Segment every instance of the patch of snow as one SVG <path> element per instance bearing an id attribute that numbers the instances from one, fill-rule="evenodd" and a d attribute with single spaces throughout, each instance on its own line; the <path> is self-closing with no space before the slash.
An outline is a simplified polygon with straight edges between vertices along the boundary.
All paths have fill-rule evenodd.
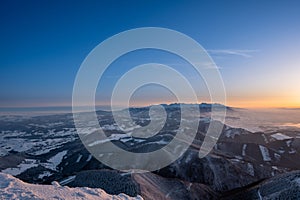
<path id="1" fill-rule="evenodd" d="M 277 151 L 281 154 L 284 154 L 285 152 L 285 150 L 279 150 Z"/>
<path id="2" fill-rule="evenodd" d="M 125 132 L 129 132 L 139 128 L 141 128 L 141 126 L 140 125 L 137 125 L 129 127 L 125 128 L 124 126 L 121 126 L 121 130 Z"/>
<path id="3" fill-rule="evenodd" d="M 147 145 L 154 144 L 161 145 L 165 145 L 169 143 L 169 141 L 166 141 L 162 139 L 162 140 L 150 142 L 147 143 Z"/>
<path id="4" fill-rule="evenodd" d="M 8 168 L 1 171 L 1 172 L 6 173 L 11 175 L 16 176 L 20 174 L 33 167 L 37 167 L 38 165 L 36 161 L 37 160 L 31 159 L 26 159 L 15 168 Z"/>
<path id="5" fill-rule="evenodd" d="M 99 128 L 87 127 L 85 128 L 77 128 L 77 133 L 83 135 L 88 135 L 93 133 L 99 130 L 97 129 Z"/>
<path id="6" fill-rule="evenodd" d="M 246 156 L 246 152 L 247 144 L 243 144 L 242 151 L 242 156 Z"/>
<path id="7" fill-rule="evenodd" d="M 277 166 L 272 166 L 272 169 L 277 170 L 279 170 Z"/>
<path id="8" fill-rule="evenodd" d="M 285 135 L 281 133 L 277 133 L 270 136 L 274 138 L 277 140 L 281 140 L 292 139 L 292 137 Z"/>
<path id="9" fill-rule="evenodd" d="M 226 130 L 225 133 L 226 137 L 234 139 L 235 137 L 235 136 L 243 134 L 241 131 L 242 130 L 236 129 L 231 129 L 233 128 Z"/>
<path id="10" fill-rule="evenodd" d="M 281 155 L 280 154 L 274 153 L 274 156 L 277 161 L 279 161 L 281 159 Z"/>
<path id="11" fill-rule="evenodd" d="M 7 139 L 5 138 L 1 140 L 2 145 L 9 149 L 19 152 L 23 152 L 28 150 L 32 148 L 33 148 L 34 144 L 35 146 L 34 142 L 31 142 L 27 140 L 14 138 L 11 138 Z"/>
<path id="12" fill-rule="evenodd" d="M 258 188 L 257 195 L 258 193 L 259 200 L 263 200 L 263 198 L 260 192 L 260 188 Z"/>
<path id="13" fill-rule="evenodd" d="M 59 182 L 60 185 L 65 185 L 73 181 L 76 177 L 75 174 L 74 176 L 70 176 L 67 178 Z"/>
<path id="14" fill-rule="evenodd" d="M 133 141 L 138 143 L 147 141 L 144 139 L 133 139 Z"/>
<path id="15" fill-rule="evenodd" d="M 190 163 L 193 157 L 193 155 L 192 154 L 188 154 L 185 161 L 186 164 Z"/>
<path id="16" fill-rule="evenodd" d="M 66 131 L 60 134 L 56 133 L 53 129 L 46 133 L 40 132 L 29 132 L 9 131 L 1 132 L 0 137 L 0 142 L 1 148 L 7 151 L 25 152 L 31 155 L 41 155 L 49 152 L 54 149 L 58 148 L 65 144 L 74 141 L 79 137 L 74 133 L 76 132 Z M 63 137 L 55 138 L 57 134 L 61 136 L 67 136 Z M 45 136 L 49 136 L 53 136 L 50 138 L 45 140 Z M 34 139 L 28 139 L 32 136 L 36 136 Z M 0 152 L 1 155 L 1 149 Z"/>
<path id="17" fill-rule="evenodd" d="M 236 163 L 240 163 L 241 161 L 241 160 L 234 158 L 233 159 L 229 159 L 232 161 Z"/>
<path id="18" fill-rule="evenodd" d="M 56 149 L 63 146 L 63 145 L 73 141 L 76 139 L 74 136 L 73 137 L 71 132 L 68 136 L 69 137 L 57 138 L 53 138 L 40 141 L 34 143 L 34 147 L 28 151 L 27 152 L 31 155 L 42 155 L 48 153 L 52 150 Z"/>
<path id="19" fill-rule="evenodd" d="M 215 144 L 213 148 L 215 149 L 213 150 L 218 150 L 218 144 Z"/>
<path id="20" fill-rule="evenodd" d="M 233 156 L 237 159 L 242 160 L 244 159 L 240 156 Z"/>
<path id="21" fill-rule="evenodd" d="M 296 152 L 296 150 L 295 149 L 291 149 L 289 152 L 289 154 L 295 154 Z"/>
<path id="22" fill-rule="evenodd" d="M 76 161 L 76 163 L 79 163 L 82 157 L 82 155 L 80 153 Z"/>
<path id="23" fill-rule="evenodd" d="M 121 140 L 125 138 L 127 138 L 130 136 L 127 134 L 113 134 L 111 135 L 105 139 L 101 140 L 98 140 L 93 142 L 88 145 L 89 146 L 91 147 L 96 145 L 101 144 L 112 141 Z"/>
<path id="24" fill-rule="evenodd" d="M 92 159 L 92 155 L 90 154 L 86 161 L 87 162 L 88 162 Z"/>
<path id="25" fill-rule="evenodd" d="M 120 129 L 117 124 L 111 124 L 113 125 L 107 124 L 104 125 L 100 127 L 104 130 L 120 130 Z"/>
<path id="26" fill-rule="evenodd" d="M 268 139 L 265 134 L 262 134 L 262 136 L 264 139 L 265 143 L 269 143 Z"/>
<path id="27" fill-rule="evenodd" d="M 52 175 L 52 173 L 48 171 L 44 171 L 41 175 L 40 173 L 38 177 L 39 179 L 43 179 L 44 177 L 48 177 Z"/>
<path id="28" fill-rule="evenodd" d="M 292 142 L 292 140 L 287 140 L 289 141 L 286 141 L 287 146 L 290 147 Z"/>
<path id="29" fill-rule="evenodd" d="M 270 155 L 268 149 L 265 147 L 261 145 L 259 145 L 259 146 L 261 153 L 262 156 L 264 161 L 271 161 Z"/>
<path id="30" fill-rule="evenodd" d="M 130 170 L 129 172 L 125 172 L 120 174 L 122 176 L 131 175 L 132 173 Z"/>
<path id="31" fill-rule="evenodd" d="M 87 145 L 90 147 L 95 146 L 101 144 L 103 144 L 112 140 L 109 139 L 106 139 L 102 140 L 98 140 L 93 142 Z"/>
<path id="32" fill-rule="evenodd" d="M 121 138 L 120 141 L 124 143 L 129 142 L 127 141 L 132 141 L 134 139 L 130 137 L 126 138 Z"/>
<path id="33" fill-rule="evenodd" d="M 48 160 L 47 159 L 47 163 L 42 163 L 42 165 L 46 168 L 56 171 L 57 171 L 57 166 L 62 162 L 63 158 L 67 153 L 67 150 L 60 152 L 54 156 L 52 157 Z"/>
<path id="34" fill-rule="evenodd" d="M 252 176 L 256 175 L 255 174 L 253 165 L 251 163 L 247 163 L 247 172 Z"/>

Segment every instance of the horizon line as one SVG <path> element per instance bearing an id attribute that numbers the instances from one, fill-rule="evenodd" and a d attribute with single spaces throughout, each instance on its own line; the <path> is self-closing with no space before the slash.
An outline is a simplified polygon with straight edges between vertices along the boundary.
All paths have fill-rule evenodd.
<path id="1" fill-rule="evenodd" d="M 300 109 L 300 106 L 238 106 L 237 104 L 237 106 L 226 104 L 223 106 L 239 109 L 283 109 L 283 110 L 287 109 L 291 110 L 296 109 Z M 41 105 L 37 106 L 0 106 L 0 109 L 15 109 L 38 108 L 71 108 L 74 106 L 70 105 Z M 161 105 L 166 104 L 166 105 L 177 104 L 216 104 L 224 105 L 216 102 L 199 102 L 195 103 L 187 102 L 180 102 L 182 103 L 176 102 L 161 102 L 159 103 L 152 103 L 140 105 L 131 105 L 128 107 L 132 108 L 137 107 L 145 107 L 157 105 Z M 107 104 L 96 104 L 95 107 L 111 107 L 111 105 Z M 79 107 L 89 107 L 89 105 L 83 105 L 81 106 L 76 106 Z M 124 105 L 117 105 L 120 107 L 124 107 Z"/>

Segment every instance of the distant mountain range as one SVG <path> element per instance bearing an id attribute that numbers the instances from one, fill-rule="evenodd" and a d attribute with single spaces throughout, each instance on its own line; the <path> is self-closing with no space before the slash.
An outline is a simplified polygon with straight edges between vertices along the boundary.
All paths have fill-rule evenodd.
<path id="1" fill-rule="evenodd" d="M 47 107 L 0 107 L 0 116 L 14 115 L 21 116 L 40 116 L 45 115 L 64 114 L 71 113 L 72 111 L 72 107 L 70 106 L 51 106 Z M 199 104 L 199 106 L 202 111 L 209 110 L 213 104 L 216 108 L 219 107 L 225 107 L 223 106 L 225 105 L 218 104 L 214 104 L 203 103 Z M 107 105 L 96 105 L 96 110 L 101 111 L 110 111 L 111 107 Z M 174 103 L 170 104 L 159 104 L 165 107 L 177 107 L 181 105 L 178 103 Z M 151 106 L 139 107 L 132 107 L 132 109 L 137 108 L 146 108 L 152 106 L 150 105 Z M 182 103 L 182 105 L 196 105 L 194 104 L 186 104 Z M 233 109 L 233 108 L 225 106 L 227 109 Z M 85 108 L 83 105 L 82 110 L 85 110 L 86 106 Z"/>

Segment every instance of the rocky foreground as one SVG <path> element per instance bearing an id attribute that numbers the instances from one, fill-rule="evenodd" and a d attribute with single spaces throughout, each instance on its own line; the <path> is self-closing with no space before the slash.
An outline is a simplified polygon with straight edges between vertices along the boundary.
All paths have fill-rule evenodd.
<path id="1" fill-rule="evenodd" d="M 130 175 L 126 174 L 127 178 L 121 178 L 125 175 L 115 171 L 102 170 L 98 171 L 87 171 L 79 174 L 72 185 L 86 185 L 98 188 L 80 187 L 74 187 L 62 186 L 55 182 L 50 185 L 46 185 L 28 184 L 8 174 L 0 173 L 0 200 L 24 200 L 28 199 L 33 200 L 49 200 L 53 199 L 76 200 L 108 200 L 112 199 L 117 200 L 124 200 L 161 199 L 169 199 L 176 200 L 191 199 L 198 200 L 203 199 L 246 200 L 273 200 L 277 199 L 288 200 L 295 200 L 300 199 L 300 171 L 289 172 L 249 186 L 230 191 L 221 195 L 217 193 L 207 186 L 199 183 L 189 183 L 174 179 L 169 179 L 150 173 L 139 173 Z M 105 192 L 106 191 L 113 193 L 117 190 L 131 194 L 130 196 L 123 193 L 116 195 L 111 195 Z M 137 197 L 130 197 L 135 195 Z"/>
<path id="2" fill-rule="evenodd" d="M 73 200 L 97 200 L 95 199 L 108 200 L 112 199 L 119 200 L 143 200 L 139 196 L 134 198 L 124 194 L 115 195 L 111 195 L 107 194 L 104 190 L 100 189 L 94 189 L 86 187 L 78 188 L 70 188 L 66 186 L 60 186 L 56 181 L 51 185 L 45 185 L 29 184 L 22 181 L 8 174 L 0 173 L 0 200 L 12 200 L 10 199 L 18 200 L 52 200 L 56 199 Z"/>

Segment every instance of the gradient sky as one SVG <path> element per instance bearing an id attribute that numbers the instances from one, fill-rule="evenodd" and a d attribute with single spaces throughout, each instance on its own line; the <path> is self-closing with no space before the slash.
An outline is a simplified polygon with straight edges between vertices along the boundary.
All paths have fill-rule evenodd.
<path id="1" fill-rule="evenodd" d="M 220 68 L 226 88 L 228 105 L 242 107 L 300 107 L 300 1 L 147 1 L 22 1 L 9 0 L 0 2 L 0 107 L 46 106 L 71 105 L 72 89 L 76 74 L 83 60 L 92 49 L 102 41 L 115 34 L 129 29 L 141 27 L 162 27 L 177 30 L 193 38 L 205 48 Z M 113 64 L 99 85 L 98 102 L 105 104 L 109 99 L 110 91 L 118 77 L 137 64 L 152 62 L 161 62 L 181 69 L 184 74 L 192 79 L 192 72 L 188 70 L 184 62 L 173 55 L 155 51 L 134 52 L 126 58 L 120 58 Z M 174 101 L 170 95 L 161 95 L 165 90 L 153 87 L 145 89 L 144 95 L 137 93 L 135 98 L 143 104 Z M 207 100 L 204 95 L 202 100 Z"/>

